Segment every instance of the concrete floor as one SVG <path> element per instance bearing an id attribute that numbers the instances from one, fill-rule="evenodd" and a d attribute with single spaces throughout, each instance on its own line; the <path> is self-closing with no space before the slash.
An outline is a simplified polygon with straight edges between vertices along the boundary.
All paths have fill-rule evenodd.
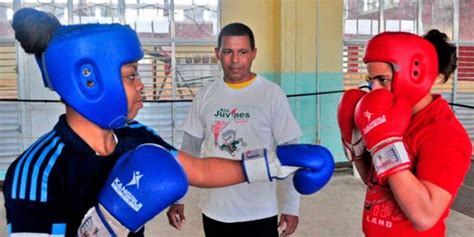
<path id="1" fill-rule="evenodd" d="M 474 217 L 474 165 L 471 161 L 471 165 L 470 170 L 466 176 L 462 185 L 459 191 L 456 199 L 454 204 L 453 204 L 452 208 L 468 216 L 473 217 Z M 473 234 L 470 236 L 474 236 L 474 232 Z M 471 160 L 474 160 L 474 156 L 473 159 Z"/>
<path id="2" fill-rule="evenodd" d="M 365 187 L 361 181 L 346 172 L 340 172 L 335 175 L 324 189 L 316 194 L 302 197 L 300 211 L 300 223 L 298 228 L 293 236 L 310 237 L 347 237 L 356 237 L 363 236 L 361 229 L 361 216 Z M 186 208 L 185 212 L 187 220 L 182 230 L 178 231 L 168 225 L 167 219 L 165 213 L 162 213 L 146 225 L 146 232 L 147 236 L 171 237 L 195 237 L 204 236 L 201 226 L 201 215 L 197 206 L 198 200 L 198 190 L 195 188 L 191 188 L 186 199 Z M 451 210 L 447 223 L 448 231 L 447 236 L 454 237 L 459 237 L 474 236 L 474 218 L 455 210 Z M 7 236 L 5 218 L 5 211 L 2 204 L 0 211 L 0 236 Z M 471 198 L 467 207 L 472 209 L 473 198 Z M 0 195 L 0 203 L 3 203 L 3 196 Z"/>

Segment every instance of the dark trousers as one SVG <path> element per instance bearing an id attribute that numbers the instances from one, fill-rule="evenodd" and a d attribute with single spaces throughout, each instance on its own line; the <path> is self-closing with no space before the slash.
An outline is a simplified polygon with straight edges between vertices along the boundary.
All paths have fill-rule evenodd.
<path id="1" fill-rule="evenodd" d="M 207 237 L 278 237 L 278 220 L 277 216 L 251 221 L 230 223 L 226 223 L 211 219 L 203 214 L 202 216 L 203 220 L 203 224 L 205 235 Z"/>

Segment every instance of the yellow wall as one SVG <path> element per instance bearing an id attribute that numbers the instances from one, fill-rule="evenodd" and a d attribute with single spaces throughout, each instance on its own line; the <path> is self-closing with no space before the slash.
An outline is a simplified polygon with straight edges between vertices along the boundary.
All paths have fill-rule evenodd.
<path id="1" fill-rule="evenodd" d="M 253 65 L 252 70 L 256 72 L 273 72 L 274 70 L 273 60 L 275 55 L 274 48 L 275 41 L 274 36 L 275 27 L 274 20 L 275 15 L 274 12 L 275 1 L 271 0 L 221 0 L 221 28 L 227 24 L 234 22 L 240 22 L 245 24 L 251 28 L 255 36 L 257 52 L 257 57 Z"/>
<path id="2" fill-rule="evenodd" d="M 318 9 L 319 16 L 316 22 L 319 22 L 317 32 L 318 45 L 317 50 L 319 58 L 319 72 L 342 72 L 342 61 L 343 39 L 343 0 L 319 0 Z"/>
<path id="3" fill-rule="evenodd" d="M 341 71 L 342 53 L 342 24 L 343 0 L 221 0 L 221 27 L 229 23 L 238 21 L 248 25 L 254 32 L 256 39 L 256 46 L 258 50 L 258 55 L 253 68 L 255 72 L 332 72 Z"/>

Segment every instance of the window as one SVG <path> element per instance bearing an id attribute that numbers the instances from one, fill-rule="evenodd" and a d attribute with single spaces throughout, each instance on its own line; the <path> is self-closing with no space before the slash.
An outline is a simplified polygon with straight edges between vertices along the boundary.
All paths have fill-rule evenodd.
<path id="1" fill-rule="evenodd" d="M 153 128 L 168 142 L 179 148 L 182 135 L 175 127 L 180 124 L 190 105 L 190 101 L 200 87 L 214 80 L 221 72 L 214 54 L 214 47 L 216 43 L 219 26 L 219 0 L 91 0 L 76 1 L 72 0 L 22 0 L 19 7 L 33 7 L 54 14 L 62 24 L 106 23 L 118 23 L 127 24 L 137 31 L 142 43 L 145 54 L 144 59 L 139 62 L 139 71 L 145 86 L 144 96 L 148 100 L 137 119 Z M 64 112 L 64 106 L 58 103 L 7 102 L 0 101 L 0 151 L 0 181 L 4 178 L 6 169 L 12 160 L 41 135 L 53 127 L 59 115 Z M 13 0 L 0 0 L 0 99 L 58 99 L 56 94 L 42 87 L 42 83 L 36 63 L 32 56 L 27 56 L 21 49 L 16 50 L 14 34 L 10 24 L 13 14 Z"/>
<path id="2" fill-rule="evenodd" d="M 361 3 L 363 3 L 363 10 L 364 12 L 377 11 L 379 8 L 379 0 L 365 0 Z"/>

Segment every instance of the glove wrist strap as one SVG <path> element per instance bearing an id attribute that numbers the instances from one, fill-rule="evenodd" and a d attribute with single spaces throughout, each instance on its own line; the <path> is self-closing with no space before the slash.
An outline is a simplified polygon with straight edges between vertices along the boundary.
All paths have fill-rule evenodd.
<path id="1" fill-rule="evenodd" d="M 387 145 L 383 146 L 379 146 L 377 150 L 371 149 L 372 156 L 372 160 L 378 179 L 380 180 L 384 177 L 405 169 L 410 167 L 411 163 L 408 154 L 402 141 L 394 141 L 387 140 L 382 143 Z"/>
<path id="2" fill-rule="evenodd" d="M 98 203 L 95 207 L 95 212 L 96 210 L 97 215 L 104 226 L 111 235 L 112 237 L 116 237 L 116 235 L 114 231 L 110 225 L 109 225 L 107 220 L 106 220 L 102 211 L 100 210 L 103 209 L 106 213 L 107 211 L 99 206 L 101 205 L 99 204 Z"/>
<path id="3" fill-rule="evenodd" d="M 90 209 L 85 216 L 78 230 L 78 237 L 89 236 L 96 236 L 101 237 L 106 236 L 119 237 L 123 237 L 128 235 L 129 231 L 114 218 L 110 214 L 102 205 L 98 204 Z"/>
<path id="4" fill-rule="evenodd" d="M 99 203 L 97 206 L 98 212 L 97 210 L 98 214 L 100 211 L 101 219 L 109 230 L 111 229 L 113 231 L 110 233 L 115 233 L 115 236 L 121 237 L 122 236 L 127 236 L 130 231 L 115 218 L 110 214 L 108 210 Z"/>
<path id="5" fill-rule="evenodd" d="M 363 158 L 364 151 L 366 150 L 366 147 L 364 143 L 361 138 L 356 144 L 350 144 L 344 141 L 345 140 L 342 141 L 345 154 L 348 160 L 351 161 L 359 160 Z"/>
<path id="6" fill-rule="evenodd" d="M 267 149 L 255 149 L 257 150 L 252 150 L 242 153 L 242 160 L 244 172 L 248 183 L 263 181 L 272 181 L 271 177 L 269 163 L 267 156 Z"/>

